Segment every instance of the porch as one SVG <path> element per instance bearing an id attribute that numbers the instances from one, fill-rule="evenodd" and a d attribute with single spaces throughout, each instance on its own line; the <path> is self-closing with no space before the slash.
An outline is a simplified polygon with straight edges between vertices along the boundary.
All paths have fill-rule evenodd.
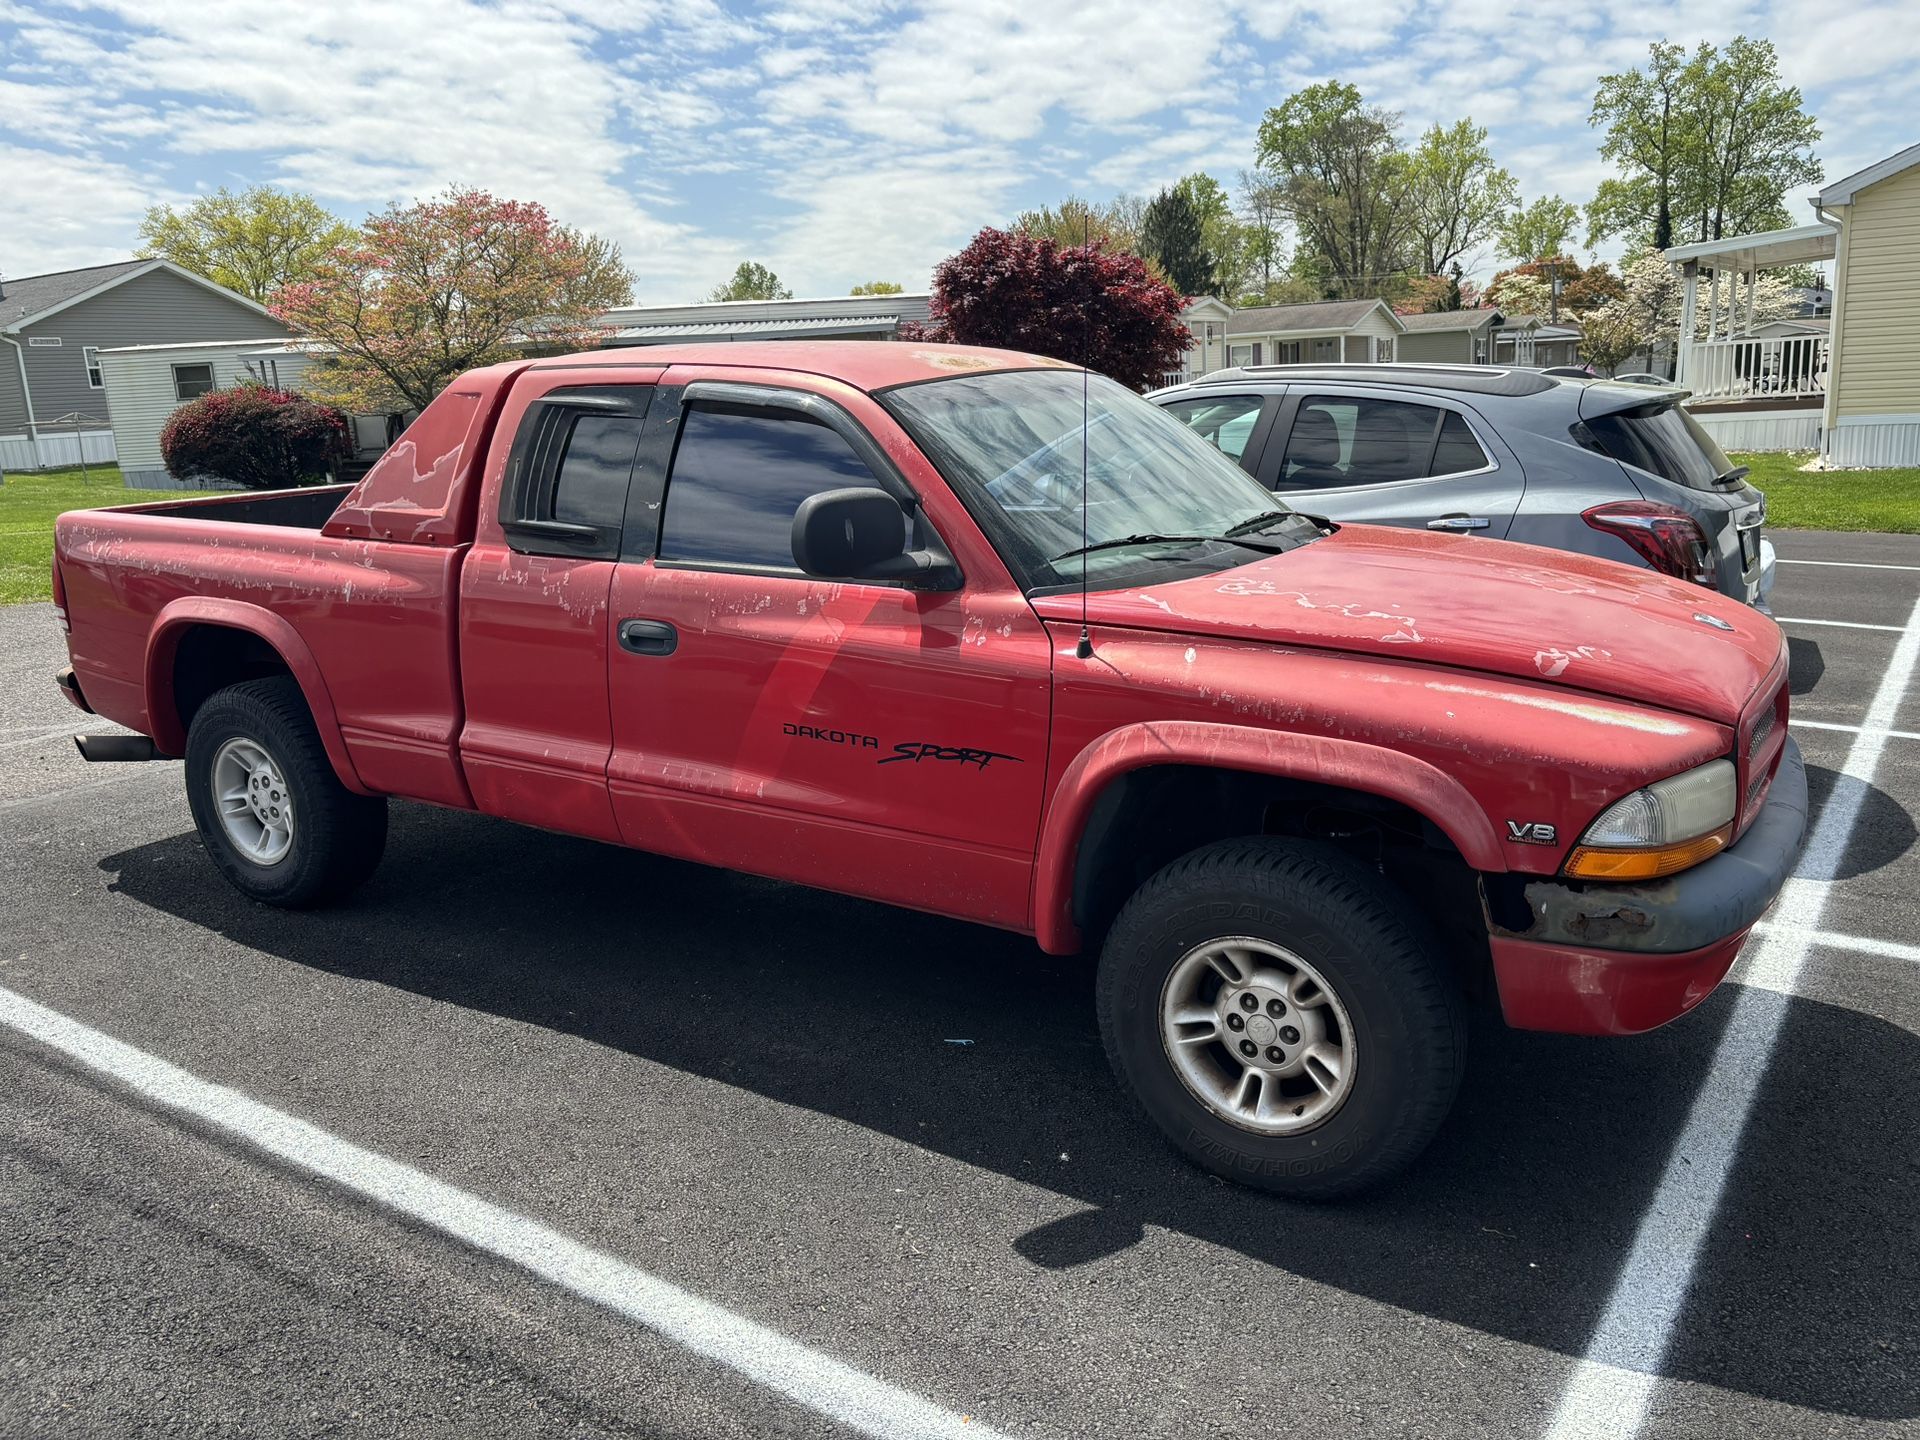
<path id="1" fill-rule="evenodd" d="M 1807 226 L 1673 247 L 1664 252 L 1666 260 L 1681 266 L 1683 281 L 1676 383 L 1692 392 L 1696 412 L 1727 407 L 1817 411 L 1824 398 L 1829 367 L 1829 338 L 1819 317 L 1761 317 L 1755 310 L 1761 272 L 1835 258 L 1838 228 L 1822 222 Z"/>

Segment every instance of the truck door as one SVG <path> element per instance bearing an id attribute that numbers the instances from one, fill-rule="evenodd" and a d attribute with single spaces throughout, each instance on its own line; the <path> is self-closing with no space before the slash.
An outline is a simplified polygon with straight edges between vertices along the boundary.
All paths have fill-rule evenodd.
<path id="1" fill-rule="evenodd" d="M 498 495 L 498 504 L 477 516 L 475 543 L 461 566 L 459 637 L 464 707 L 461 754 L 469 785 L 481 810 L 540 827 L 609 840 L 620 839 L 607 794 L 606 769 L 612 745 L 607 699 L 610 634 L 607 601 L 619 551 L 628 490 L 658 369 L 582 368 L 531 371 L 521 377 L 501 416 L 483 495 Z"/>
<path id="2" fill-rule="evenodd" d="M 674 368 L 656 396 L 640 466 L 643 483 L 664 493 L 657 535 L 632 535 L 612 585 L 610 794 L 628 843 L 725 866 L 990 922 L 1024 926 L 1045 774 L 1051 640 L 991 548 L 905 435 L 870 397 L 834 384 L 830 399 L 789 373 Z M 870 485 L 891 490 L 960 563 L 961 588 L 929 591 L 898 583 L 825 581 L 802 574 L 792 562 L 791 525 L 800 501 L 823 490 Z"/>
<path id="3" fill-rule="evenodd" d="M 1390 392 L 1303 382 L 1288 396 L 1267 441 L 1256 476 L 1293 508 L 1342 522 L 1396 525 L 1504 539 L 1524 491 L 1521 468 L 1483 419 L 1464 405 L 1423 394 L 1417 399 Z"/>

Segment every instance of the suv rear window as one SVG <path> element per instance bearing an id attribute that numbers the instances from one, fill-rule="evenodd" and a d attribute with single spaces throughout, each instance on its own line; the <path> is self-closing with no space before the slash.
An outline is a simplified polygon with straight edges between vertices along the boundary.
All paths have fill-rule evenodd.
<path id="1" fill-rule="evenodd" d="M 1597 447 L 1608 456 L 1678 484 L 1700 490 L 1714 489 L 1714 482 L 1734 468 L 1721 448 L 1687 411 L 1671 402 L 1661 405 L 1620 411 L 1588 419 L 1583 424 Z"/>

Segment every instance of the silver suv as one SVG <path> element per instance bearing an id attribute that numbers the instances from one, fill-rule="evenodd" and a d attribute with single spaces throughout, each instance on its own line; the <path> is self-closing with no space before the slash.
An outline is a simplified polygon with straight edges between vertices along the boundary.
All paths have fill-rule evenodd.
<path id="1" fill-rule="evenodd" d="M 1489 367 L 1387 364 L 1244 367 L 1219 371 L 1148 396 L 1227 454 L 1293 508 L 1339 521 L 1422 527 L 1541 545 L 1654 568 L 1764 609 L 1773 578 L 1773 547 L 1762 538 L 1765 499 L 1680 404 L 1687 392 Z"/>

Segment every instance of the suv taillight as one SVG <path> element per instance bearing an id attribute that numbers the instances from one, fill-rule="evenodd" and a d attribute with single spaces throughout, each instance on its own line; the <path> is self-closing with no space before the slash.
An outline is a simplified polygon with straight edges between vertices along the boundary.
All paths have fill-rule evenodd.
<path id="1" fill-rule="evenodd" d="M 1620 537 L 1656 571 L 1709 587 L 1714 586 L 1714 572 L 1704 532 L 1696 520 L 1680 508 L 1654 501 L 1618 501 L 1586 509 L 1581 516 L 1589 527 Z"/>

